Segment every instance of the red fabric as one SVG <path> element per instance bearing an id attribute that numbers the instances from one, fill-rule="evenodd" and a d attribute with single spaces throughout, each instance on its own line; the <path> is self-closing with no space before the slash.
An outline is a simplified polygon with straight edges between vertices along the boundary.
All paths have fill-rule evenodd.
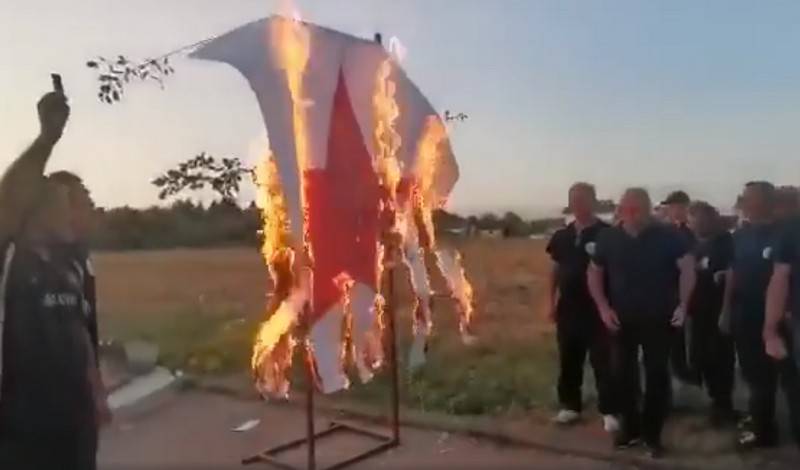
<path id="1" fill-rule="evenodd" d="M 341 292 L 333 280 L 343 272 L 354 280 L 376 289 L 376 257 L 379 228 L 379 209 L 380 187 L 365 142 L 354 114 L 343 75 L 340 70 L 332 111 L 326 168 L 305 171 L 305 195 L 308 207 L 307 228 L 314 262 L 313 313 L 315 320 L 333 306 L 341 297 Z"/>

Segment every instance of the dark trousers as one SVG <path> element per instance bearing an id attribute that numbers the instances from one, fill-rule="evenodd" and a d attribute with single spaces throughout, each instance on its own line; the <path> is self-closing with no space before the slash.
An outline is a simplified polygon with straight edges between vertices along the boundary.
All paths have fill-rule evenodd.
<path id="1" fill-rule="evenodd" d="M 97 434 L 96 430 L 88 429 L 36 436 L 28 436 L 13 435 L 6 433 L 0 435 L 0 469 L 7 470 L 96 470 Z"/>
<path id="2" fill-rule="evenodd" d="M 558 381 L 558 395 L 562 408 L 582 412 L 582 390 L 585 362 L 588 355 L 594 374 L 598 398 L 598 409 L 601 414 L 615 414 L 619 411 L 615 401 L 612 371 L 614 361 L 611 338 L 597 320 L 593 311 L 584 311 L 570 317 L 561 317 L 557 326 L 557 337 L 560 359 L 560 373 Z"/>
<path id="3" fill-rule="evenodd" d="M 669 410 L 670 394 L 670 372 L 669 368 L 670 350 L 673 338 L 673 329 L 669 326 L 669 317 L 642 316 L 638 318 L 632 316 L 622 320 L 621 328 L 617 335 L 620 359 L 619 384 L 620 388 L 619 392 L 624 430 L 632 437 L 643 437 L 650 443 L 660 443 L 661 432 Z M 642 350 L 645 374 L 645 389 L 642 405 L 641 400 L 639 365 L 639 348 Z"/>
<path id="4" fill-rule="evenodd" d="M 673 329 L 670 359 L 671 371 L 676 378 L 685 383 L 694 384 L 699 384 L 700 380 L 699 371 L 690 366 L 689 355 L 687 352 L 687 345 L 692 344 L 687 339 L 687 329 L 684 327 Z"/>
<path id="5" fill-rule="evenodd" d="M 690 369 L 696 371 L 697 377 L 704 386 L 716 409 L 723 410 L 733 410 L 732 396 L 735 378 L 735 348 L 732 336 L 723 334 L 718 327 L 719 314 L 715 311 L 694 311 L 687 324 L 690 342 L 689 359 Z"/>
<path id="6" fill-rule="evenodd" d="M 773 360 L 766 354 L 761 325 L 740 325 L 734 329 L 736 345 L 741 368 L 749 389 L 749 412 L 752 418 L 753 431 L 764 443 L 776 443 L 778 438 L 778 430 L 776 420 L 776 411 L 777 391 L 779 382 L 784 393 L 789 410 L 790 423 L 795 441 L 800 445 L 800 374 L 796 363 L 789 358 L 779 362 Z M 785 336 L 791 341 L 790 334 Z"/>

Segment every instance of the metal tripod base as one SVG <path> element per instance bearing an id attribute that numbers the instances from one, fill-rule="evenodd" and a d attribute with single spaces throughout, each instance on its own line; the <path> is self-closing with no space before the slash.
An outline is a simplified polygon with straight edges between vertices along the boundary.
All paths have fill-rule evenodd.
<path id="1" fill-rule="evenodd" d="M 328 428 L 313 434 L 314 441 L 339 434 L 354 434 L 377 442 L 374 446 L 358 454 L 354 455 L 327 467 L 323 470 L 336 470 L 341 469 L 389 450 L 398 446 L 400 441 L 392 437 L 350 424 L 338 422 L 332 422 Z M 305 467 L 297 467 L 280 460 L 279 456 L 284 453 L 310 444 L 307 436 L 265 450 L 254 456 L 243 459 L 242 464 L 246 465 L 258 463 L 264 463 L 288 470 L 301 470 Z"/>

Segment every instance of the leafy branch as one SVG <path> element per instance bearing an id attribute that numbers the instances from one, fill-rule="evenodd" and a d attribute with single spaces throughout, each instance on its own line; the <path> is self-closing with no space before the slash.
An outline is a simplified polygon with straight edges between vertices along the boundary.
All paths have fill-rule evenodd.
<path id="1" fill-rule="evenodd" d="M 102 57 L 86 62 L 87 67 L 96 70 L 99 89 L 97 96 L 100 101 L 109 104 L 120 101 L 125 91 L 125 86 L 134 81 L 144 82 L 149 80 L 156 81 L 163 90 L 165 78 L 175 72 L 169 61 L 169 56 L 165 56 L 158 59 L 149 59 L 140 63 L 133 63 L 123 55 L 119 55 L 114 61 Z"/>
<path id="2" fill-rule="evenodd" d="M 234 200 L 239 193 L 242 180 L 246 174 L 254 179 L 254 169 L 244 166 L 239 158 L 235 157 L 218 159 L 203 152 L 198 155 L 182 163 L 153 180 L 152 184 L 159 189 L 159 198 L 163 200 L 177 195 L 187 190 L 196 191 L 208 187 L 221 196 L 223 200 Z"/>

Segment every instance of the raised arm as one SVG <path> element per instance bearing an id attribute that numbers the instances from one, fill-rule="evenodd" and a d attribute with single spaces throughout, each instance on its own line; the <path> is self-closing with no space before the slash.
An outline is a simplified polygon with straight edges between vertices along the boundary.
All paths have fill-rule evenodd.
<path id="1" fill-rule="evenodd" d="M 62 93 L 52 92 L 42 97 L 38 104 L 38 111 L 40 123 L 40 134 L 28 148 L 8 168 L 0 181 L 0 240 L 4 240 L 17 234 L 25 218 L 41 189 L 44 178 L 44 170 L 53 148 L 60 138 L 69 115 L 69 109 L 66 98 Z"/>

